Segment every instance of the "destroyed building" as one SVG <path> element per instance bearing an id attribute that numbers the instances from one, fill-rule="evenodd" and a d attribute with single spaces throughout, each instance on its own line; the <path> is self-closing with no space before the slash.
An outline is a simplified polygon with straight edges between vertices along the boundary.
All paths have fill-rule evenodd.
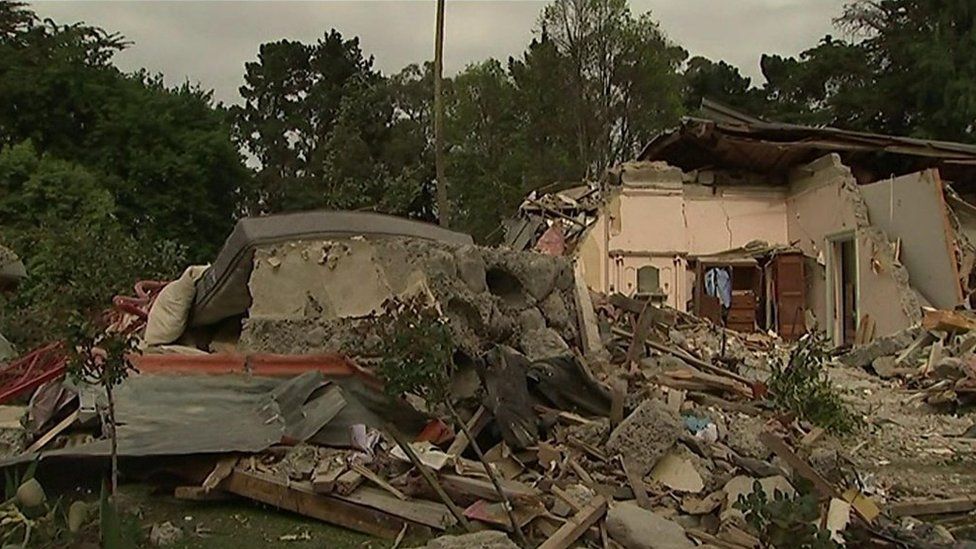
<path id="1" fill-rule="evenodd" d="M 504 247 L 477 246 L 470 236 L 411 220 L 363 212 L 319 211 L 240 219 L 211 265 L 190 266 L 175 281 L 139 281 L 133 297 L 117 296 L 104 314 L 106 334 L 122 334 L 140 345 L 125 361 L 135 369 L 114 391 L 68 374 L 70 341 L 54 341 L 0 365 L 0 467 L 17 493 L 0 510 L 17 519 L 0 532 L 0 541 L 29 537 L 33 524 L 18 509 L 43 510 L 55 526 L 61 499 L 43 500 L 49 482 L 69 475 L 70 499 L 106 469 L 115 446 L 123 483 L 152 483 L 153 496 L 193 506 L 237 498 L 279 509 L 411 547 L 543 547 L 757 547 L 770 543 L 771 533 L 751 518 L 781 505 L 807 506 L 811 515 L 782 517 L 791 528 L 851 546 L 943 546 L 976 534 L 972 449 L 976 427 L 964 408 L 976 403 L 976 317 L 968 312 L 922 308 L 966 306 L 971 258 L 965 163 L 925 154 L 909 140 L 771 125 L 758 120 L 689 121 L 650 144 L 639 161 L 622 165 L 602 184 L 528 197 Z M 422 364 L 391 344 L 414 302 L 450 337 L 421 341 L 447 351 Z M 147 525 L 151 544 L 169 536 L 208 539 L 208 525 L 183 512 L 181 521 Z M 854 347 L 837 357 L 805 332 L 815 322 Z M 433 399 L 430 384 L 404 387 L 397 375 L 426 373 L 445 384 Z M 866 174 L 898 156 L 900 169 L 881 180 Z M 278 541 L 325 541 L 304 531 L 278 536 Z M 13 475 L 35 468 L 37 477 L 12 483 Z M 729 293 L 716 296 L 721 271 Z M 85 528 L 67 523 L 72 536 Z M 78 498 L 69 510 L 90 505 Z"/>
<path id="2" fill-rule="evenodd" d="M 518 249 L 566 249 L 580 259 L 588 287 L 600 292 L 649 295 L 679 310 L 718 320 L 722 304 L 727 310 L 727 326 L 742 331 L 774 331 L 790 339 L 814 326 L 828 334 L 836 346 L 891 334 L 917 323 L 925 306 L 944 309 L 972 306 L 976 219 L 976 146 L 771 122 L 754 118 L 705 100 L 701 117 L 684 118 L 678 128 L 662 133 L 647 144 L 636 160 L 616 167 L 601 183 L 530 197 L 522 205 L 519 219 L 508 225 L 508 244 Z M 706 291 L 705 274 L 716 267 L 730 274 L 731 299 L 724 305 Z"/>

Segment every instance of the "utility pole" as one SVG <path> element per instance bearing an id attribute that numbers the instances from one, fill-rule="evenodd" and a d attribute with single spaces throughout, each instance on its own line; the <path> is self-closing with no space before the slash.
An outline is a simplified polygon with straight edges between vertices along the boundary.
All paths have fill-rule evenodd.
<path id="1" fill-rule="evenodd" d="M 450 210 L 445 173 L 443 137 L 444 125 L 444 108 L 442 95 L 443 45 L 445 0 L 437 0 L 434 64 L 434 137 L 438 216 L 440 225 L 444 227 L 449 227 L 450 221 Z"/>

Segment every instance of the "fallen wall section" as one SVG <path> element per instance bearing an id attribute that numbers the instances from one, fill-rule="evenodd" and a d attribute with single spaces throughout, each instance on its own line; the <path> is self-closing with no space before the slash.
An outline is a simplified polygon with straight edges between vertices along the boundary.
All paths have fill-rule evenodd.
<path id="1" fill-rule="evenodd" d="M 568 258 L 407 238 L 353 238 L 289 242 L 257 248 L 249 284 L 252 305 L 241 335 L 240 351 L 291 354 L 313 354 L 337 352 L 360 356 L 376 354 L 381 345 L 380 336 L 369 329 L 367 320 L 387 299 L 427 293 L 445 315 L 459 348 L 473 357 L 495 344 L 506 344 L 519 349 L 532 360 L 565 354 L 577 337 L 573 271 Z"/>

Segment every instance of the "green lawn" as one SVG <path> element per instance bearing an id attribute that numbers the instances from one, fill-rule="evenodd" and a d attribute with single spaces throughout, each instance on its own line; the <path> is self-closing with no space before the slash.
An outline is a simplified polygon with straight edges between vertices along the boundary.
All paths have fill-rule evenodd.
<path id="1" fill-rule="evenodd" d="M 168 521 L 184 531 L 182 542 L 169 546 L 175 549 L 204 548 L 220 549 L 225 548 L 241 549 L 269 547 L 295 549 L 314 548 L 318 549 L 389 548 L 392 542 L 375 538 L 242 499 L 236 499 L 223 502 L 190 502 L 178 500 L 169 495 L 151 494 L 149 486 L 129 485 L 120 488 L 120 503 L 123 510 L 137 513 L 143 539 L 148 540 L 152 524 Z M 407 543 L 407 547 L 422 545 Z"/>

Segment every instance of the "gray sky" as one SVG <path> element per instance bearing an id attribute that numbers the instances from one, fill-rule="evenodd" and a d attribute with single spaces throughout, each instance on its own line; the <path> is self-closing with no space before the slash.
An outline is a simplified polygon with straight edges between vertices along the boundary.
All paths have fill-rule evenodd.
<path id="1" fill-rule="evenodd" d="M 260 43 L 285 38 L 312 42 L 333 26 L 347 37 L 358 35 L 365 53 L 375 56 L 376 67 L 389 75 L 410 63 L 432 58 L 434 6 L 433 0 L 369 1 L 139 1 L 45 0 L 31 3 L 38 15 L 63 23 L 81 21 L 121 33 L 134 44 L 115 59 L 123 70 L 147 69 L 164 74 L 166 84 L 175 85 L 187 80 L 214 89 L 217 100 L 236 103 L 245 63 L 255 59 Z M 762 53 L 794 54 L 814 45 L 824 34 L 833 32 L 830 19 L 838 15 L 845 0 L 629 0 L 634 14 L 650 10 L 668 36 L 694 54 L 727 61 L 755 80 L 760 78 L 759 59 Z M 504 59 L 522 52 L 531 39 L 538 13 L 546 2 L 530 0 L 486 1 L 448 0 L 446 11 L 445 72 L 454 73 L 470 63 L 493 57 Z"/>

